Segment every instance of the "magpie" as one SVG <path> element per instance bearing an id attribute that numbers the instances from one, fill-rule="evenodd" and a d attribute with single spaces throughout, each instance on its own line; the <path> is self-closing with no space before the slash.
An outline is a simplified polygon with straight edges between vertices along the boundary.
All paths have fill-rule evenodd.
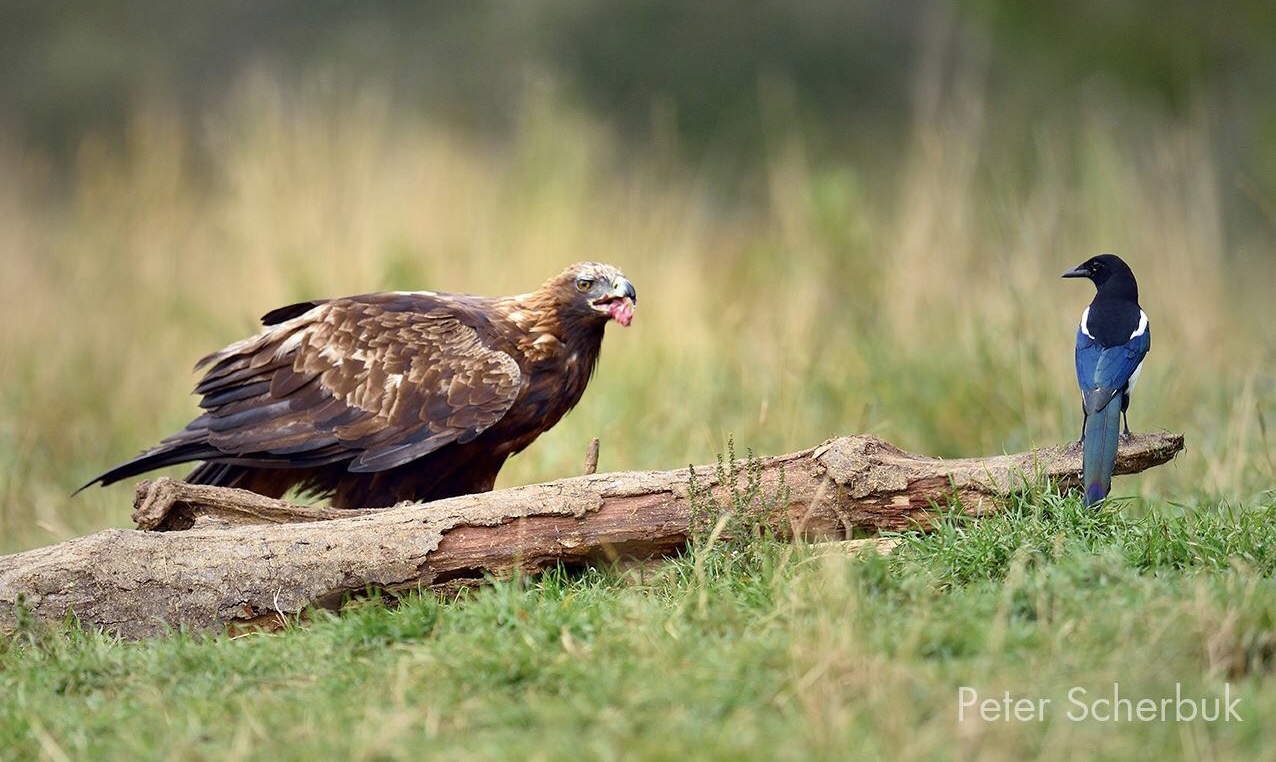
<path id="1" fill-rule="evenodd" d="M 1084 505 L 1090 508 L 1109 494 L 1123 418 L 1128 409 L 1130 394 L 1136 383 L 1150 345 L 1149 320 L 1139 304 L 1137 283 L 1131 268 L 1119 257 L 1106 253 L 1091 258 L 1082 264 L 1063 273 L 1064 278 L 1087 278 L 1094 282 L 1097 293 L 1090 305 L 1083 311 L 1076 337 L 1075 366 L 1083 404 L 1083 461 Z M 1127 416 L 1124 425 L 1124 436 L 1130 435 Z"/>

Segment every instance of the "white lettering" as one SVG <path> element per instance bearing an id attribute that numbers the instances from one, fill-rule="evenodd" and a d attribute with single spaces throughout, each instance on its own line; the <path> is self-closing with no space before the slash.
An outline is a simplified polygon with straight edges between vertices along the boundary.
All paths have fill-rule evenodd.
<path id="1" fill-rule="evenodd" d="M 1148 698 L 1144 698 L 1139 701 L 1137 705 L 1137 717 L 1140 721 L 1147 722 L 1158 718 L 1157 703 L 1154 699 Z"/>
<path id="2" fill-rule="evenodd" d="M 1107 722 L 1111 720 L 1113 716 L 1111 709 L 1111 700 L 1106 698 L 1097 698 L 1089 705 L 1089 711 L 1091 716 L 1095 721 L 1102 722 Z M 1108 714 L 1100 715 L 1099 710 L 1100 704 L 1109 707 Z"/>
<path id="3" fill-rule="evenodd" d="M 1226 711 L 1227 715 L 1223 721 L 1231 721 L 1233 717 L 1237 721 L 1243 721 L 1236 708 L 1240 701 L 1239 697 L 1235 699 L 1231 699 L 1230 694 L 1230 683 L 1225 683 L 1225 688 L 1223 700 L 1227 702 L 1226 707 Z"/>
<path id="4" fill-rule="evenodd" d="M 1000 698 L 986 698 L 981 700 L 975 688 L 968 686 L 960 686 L 958 690 L 958 723 L 966 720 L 967 710 L 977 710 L 979 718 L 985 722 L 1006 722 L 1015 721 L 1019 722 L 1044 721 L 1045 709 L 1052 701 L 1048 698 L 1040 698 L 1014 697 L 1006 690 Z"/>
<path id="5" fill-rule="evenodd" d="M 1065 715 L 1069 721 L 1078 722 L 1089 720 L 1101 723 L 1149 722 L 1244 721 L 1238 709 L 1242 698 L 1232 696 L 1230 683 L 1225 683 L 1222 696 L 1206 697 L 1185 696 L 1181 683 L 1175 683 L 1173 696 L 1149 697 L 1123 696 L 1119 682 L 1112 682 L 1110 695 L 1092 695 L 1084 686 L 1075 686 L 1068 690 L 1066 696 L 1069 707 Z M 957 721 L 965 722 L 968 713 L 975 714 L 984 722 L 1042 722 L 1053 699 L 1040 697 L 1017 697 L 1004 690 L 999 697 L 983 698 L 973 686 L 959 686 L 958 691 Z"/>
<path id="6" fill-rule="evenodd" d="M 1021 698 L 1016 702 L 1015 709 L 1015 719 L 1020 722 L 1026 722 L 1035 721 L 1040 722 L 1044 721 L 1045 708 L 1052 700 L 1048 698 L 1038 698 L 1035 702 L 1028 698 Z"/>
<path id="7" fill-rule="evenodd" d="M 980 717 L 986 722 L 996 721 L 1000 716 L 1000 705 L 996 699 L 985 699 L 980 706 Z M 1009 700 L 1009 695 L 1007 691 L 1005 700 L 1008 706 Z"/>
<path id="8" fill-rule="evenodd" d="M 1067 696 L 1068 701 L 1076 707 L 1081 712 L 1075 715 L 1071 709 L 1067 714 L 1067 719 L 1074 722 L 1085 721 L 1089 716 L 1089 706 L 1084 702 L 1083 698 L 1087 693 L 1086 689 L 1080 686 L 1076 686 L 1069 690 Z"/>
<path id="9" fill-rule="evenodd" d="M 965 709 L 974 705 L 978 697 L 977 692 L 973 687 L 965 686 L 960 686 L 958 690 L 958 721 L 962 723 L 965 719 Z"/>
<path id="10" fill-rule="evenodd" d="M 1181 722 L 1189 722 L 1195 720 L 1197 716 L 1198 710 L 1197 704 L 1194 700 L 1184 699 L 1181 694 L 1181 684 L 1176 682 L 1175 687 L 1175 713 L 1176 721 Z M 1185 716 L 1183 712 L 1184 703 L 1191 709 L 1190 715 Z"/>

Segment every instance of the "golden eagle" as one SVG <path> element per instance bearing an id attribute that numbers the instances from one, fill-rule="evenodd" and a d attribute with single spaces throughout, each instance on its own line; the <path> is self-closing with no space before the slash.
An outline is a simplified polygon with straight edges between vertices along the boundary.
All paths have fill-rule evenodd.
<path id="1" fill-rule="evenodd" d="M 276 498 L 291 489 L 326 498 L 337 507 L 381 507 L 405 501 L 426 501 L 491 490 L 504 462 L 558 422 L 580 400 L 598 360 L 606 322 L 630 325 L 637 299 L 634 287 L 617 268 L 596 262 L 572 265 L 531 293 L 501 298 L 427 292 L 387 292 L 294 304 L 263 315 L 264 331 L 201 359 L 196 368 L 208 368 L 196 388 L 203 413 L 159 445 L 89 481 L 105 485 L 166 465 L 202 461 L 186 478 L 191 483 L 238 487 Z"/>

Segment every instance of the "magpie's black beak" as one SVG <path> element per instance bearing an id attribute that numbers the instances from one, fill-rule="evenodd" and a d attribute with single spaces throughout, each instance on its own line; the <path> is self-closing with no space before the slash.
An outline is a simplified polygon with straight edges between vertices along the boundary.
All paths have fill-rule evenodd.
<path id="1" fill-rule="evenodd" d="M 1089 278 L 1091 273 L 1082 265 L 1065 271 L 1062 275 L 1063 278 L 1074 278 L 1076 277 Z"/>

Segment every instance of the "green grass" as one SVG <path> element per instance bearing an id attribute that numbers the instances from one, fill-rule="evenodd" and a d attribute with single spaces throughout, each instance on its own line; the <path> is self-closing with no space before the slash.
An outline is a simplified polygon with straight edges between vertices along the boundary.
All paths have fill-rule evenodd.
<path id="1" fill-rule="evenodd" d="M 608 568 L 490 585 L 455 599 L 412 598 L 390 609 L 369 601 L 336 617 L 319 615 L 280 634 L 122 642 L 97 634 L 30 624 L 0 643 L 0 759 L 45 758 L 604 758 L 852 758 L 1270 756 L 1274 614 L 1276 358 L 1276 271 L 1267 230 L 1227 233 L 1204 125 L 1129 114 L 1080 116 L 1076 132 L 1029 124 L 1040 153 L 1021 162 L 1002 153 L 1001 124 L 964 106 L 921 115 L 907 160 L 883 174 L 851 163 L 813 163 L 799 144 L 778 139 L 760 187 L 721 194 L 698 168 L 627 150 L 606 130 L 553 103 L 530 101 L 520 134 L 501 147 L 395 116 L 391 101 L 330 86 L 283 94 L 263 79 L 243 86 L 190 137 L 159 107 L 141 112 L 123 149 L 87 140 L 65 185 L 19 145 L 0 139 L 0 266 L 0 552 L 15 552 L 130 522 L 127 485 L 68 496 L 84 480 L 182 426 L 193 414 L 191 362 L 253 330 L 255 316 L 293 300 L 394 288 L 430 288 L 493 294 L 524 292 L 574 259 L 602 259 L 623 267 L 642 297 L 632 329 L 609 329 L 599 370 L 578 409 L 504 469 L 501 486 L 577 474 L 589 438 L 602 437 L 602 471 L 713 463 L 733 439 L 759 454 L 790 452 L 837 434 L 871 432 L 912 451 L 947 457 L 1002 453 L 1074 439 L 1080 430 L 1070 345 L 1089 287 L 1057 276 L 1097 251 L 1118 251 L 1135 266 L 1154 341 L 1130 414 L 1134 429 L 1185 431 L 1188 449 L 1173 464 L 1115 482 L 1121 501 L 1096 515 L 1042 486 L 1000 516 L 945 520 L 932 535 L 909 537 L 891 557 L 852 559 L 743 532 L 713 537 L 711 520 L 688 555 L 638 581 Z M 1240 695 L 1244 723 L 1072 723 L 1065 718 L 1067 690 L 1108 691 L 1115 680 L 1129 696 Z M 956 722 L 959 687 L 1054 700 L 1045 723 Z"/>
<path id="2" fill-rule="evenodd" d="M 689 553 L 640 579 L 619 571 L 551 572 L 533 580 L 497 582 L 452 599 L 412 596 L 387 611 L 375 599 L 273 635 L 203 638 L 180 635 L 139 644 L 31 623 L 6 643 L 0 659 L 0 743 L 10 758 L 208 758 L 231 754 L 251 759 L 438 758 L 786 758 L 1026 756 L 1067 759 L 1101 750 L 1105 756 L 1254 757 L 1276 740 L 1269 718 L 1276 707 L 1269 676 L 1276 663 L 1276 499 L 1242 512 L 1222 505 L 1179 516 L 1132 519 L 1114 508 L 1095 514 L 1048 490 L 1024 499 L 1006 514 L 980 521 L 951 518 L 928 536 L 909 535 L 892 556 L 849 556 L 816 546 L 792 547 L 763 539 L 727 544 L 698 543 Z M 1187 697 L 1237 697 L 1241 722 L 1191 723 L 1072 721 L 1068 692 L 1080 687 L 1090 699 L 1111 694 L 1114 681 L 1124 697 Z M 958 689 L 964 685 L 983 695 L 1052 699 L 1042 723 L 958 721 Z"/>

